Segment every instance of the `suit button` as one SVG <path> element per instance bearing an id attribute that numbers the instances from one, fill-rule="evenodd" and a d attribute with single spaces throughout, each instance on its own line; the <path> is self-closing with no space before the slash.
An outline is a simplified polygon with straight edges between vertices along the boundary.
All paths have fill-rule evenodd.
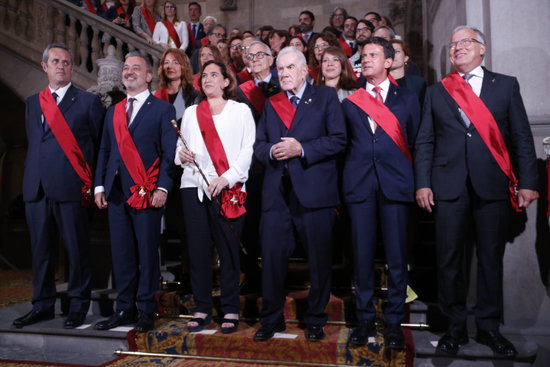
<path id="1" fill-rule="evenodd" d="M 466 135 L 470 138 L 472 137 L 472 134 L 468 132 Z"/>
<path id="2" fill-rule="evenodd" d="M 373 138 L 373 142 L 376 143 L 378 139 L 377 138 Z"/>

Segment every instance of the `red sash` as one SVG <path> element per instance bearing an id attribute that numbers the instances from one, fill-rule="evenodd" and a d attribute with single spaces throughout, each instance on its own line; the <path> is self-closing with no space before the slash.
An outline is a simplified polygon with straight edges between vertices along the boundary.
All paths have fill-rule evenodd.
<path id="1" fill-rule="evenodd" d="M 106 11 L 107 11 L 109 7 L 107 6 L 106 2 L 105 2 L 101 4 L 101 10 L 105 12 Z"/>
<path id="2" fill-rule="evenodd" d="M 443 86 L 470 120 L 476 129 L 492 155 L 503 172 L 509 178 L 509 187 L 511 204 L 515 211 L 520 212 L 523 210 L 519 207 L 517 195 L 518 181 L 513 171 L 510 160 L 509 153 L 495 119 L 490 111 L 483 102 L 474 92 L 465 80 L 455 71 L 445 77 L 441 82 Z"/>
<path id="3" fill-rule="evenodd" d="M 404 134 L 401 126 L 398 120 L 388 107 L 368 93 L 364 88 L 361 88 L 349 96 L 347 98 L 372 118 L 380 128 L 382 128 L 390 137 L 410 163 L 412 164 L 412 157 Z"/>
<path id="4" fill-rule="evenodd" d="M 124 15 L 124 19 L 127 20 L 129 19 L 129 15 L 126 13 L 125 12 L 124 8 L 121 6 L 120 6 L 116 8 L 117 15 Z"/>
<path id="5" fill-rule="evenodd" d="M 144 6 L 141 6 L 141 11 L 152 34 L 154 32 L 155 24 L 154 18 L 152 13 Z"/>
<path id="6" fill-rule="evenodd" d="M 388 72 L 388 78 L 390 82 L 396 86 L 398 86 L 398 84 L 394 77 L 390 74 Z"/>
<path id="7" fill-rule="evenodd" d="M 97 14 L 96 10 L 92 2 L 92 0 L 84 0 L 89 11 L 93 13 L 93 14 Z"/>
<path id="8" fill-rule="evenodd" d="M 81 190 L 82 198 L 82 204 L 86 206 L 91 205 L 92 201 L 91 189 L 92 185 L 92 171 L 81 150 L 72 131 L 62 113 L 54 100 L 49 87 L 46 87 L 39 95 L 39 101 L 44 117 L 57 141 L 65 154 L 71 165 L 83 183 Z"/>
<path id="9" fill-rule="evenodd" d="M 237 74 L 238 80 L 239 78 L 239 83 L 242 84 L 250 80 L 253 80 L 253 76 L 252 75 L 248 70 L 249 69 L 245 68 Z"/>
<path id="10" fill-rule="evenodd" d="M 197 91 L 201 91 L 201 86 L 199 84 L 199 80 L 200 76 L 199 73 L 193 75 L 193 86 Z"/>
<path id="11" fill-rule="evenodd" d="M 352 56 L 353 52 L 352 48 L 349 45 L 343 38 L 344 37 L 340 37 L 339 36 L 338 41 L 344 53 L 348 58 Z"/>
<path id="12" fill-rule="evenodd" d="M 207 100 L 203 100 L 197 107 L 197 118 L 199 127 L 207 150 L 219 177 L 230 168 L 222 142 L 215 127 L 211 111 Z M 236 183 L 232 188 L 223 190 L 221 195 L 221 201 L 222 215 L 230 219 L 238 218 L 246 212 L 244 205 L 246 198 L 246 192 L 241 191 L 243 183 Z"/>
<path id="13" fill-rule="evenodd" d="M 284 124 L 289 131 L 291 128 L 295 113 L 296 113 L 296 109 L 293 105 L 289 100 L 285 92 L 280 92 L 269 98 L 270 101 L 275 111 Z"/>
<path id="14" fill-rule="evenodd" d="M 164 89 L 159 89 L 154 92 L 154 96 L 167 102 L 169 102 L 168 92 L 167 88 L 162 88 Z"/>
<path id="15" fill-rule="evenodd" d="M 318 65 L 313 67 L 308 70 L 310 76 L 311 76 L 316 82 L 319 75 L 321 69 L 320 65 Z"/>
<path id="16" fill-rule="evenodd" d="M 173 24 L 167 20 L 164 20 L 162 23 L 164 24 L 168 32 L 170 37 L 173 41 L 177 48 L 179 49 L 181 45 L 181 42 Z"/>
<path id="17" fill-rule="evenodd" d="M 250 80 L 241 84 L 239 87 L 242 91 L 246 97 L 252 104 L 258 113 L 262 115 L 264 105 L 266 100 L 265 96 L 261 89 L 257 87 L 254 80 Z"/>
<path id="18" fill-rule="evenodd" d="M 158 179 L 160 168 L 160 157 L 158 157 L 147 171 L 146 171 L 142 160 L 128 129 L 125 106 L 127 100 L 126 98 L 115 105 L 113 120 L 113 125 L 115 136 L 120 154 L 125 165 L 135 185 L 130 188 L 132 194 L 127 201 L 127 204 L 137 209 L 145 209 L 151 207 L 151 194 L 156 188 L 156 182 Z"/>
<path id="19" fill-rule="evenodd" d="M 196 40 L 194 35 L 192 31 L 191 25 L 189 22 L 187 25 L 187 28 L 189 36 L 189 42 L 191 46 L 191 48 L 194 48 L 195 46 Z"/>

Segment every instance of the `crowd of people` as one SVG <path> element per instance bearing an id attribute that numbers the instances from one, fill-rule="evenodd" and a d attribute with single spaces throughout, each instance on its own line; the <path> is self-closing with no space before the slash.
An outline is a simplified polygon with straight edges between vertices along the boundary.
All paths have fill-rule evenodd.
<path id="1" fill-rule="evenodd" d="M 413 205 L 434 213 L 438 258 L 439 304 L 450 325 L 436 349 L 453 356 L 468 341 L 466 298 L 462 255 L 471 233 L 477 246 L 478 270 L 475 340 L 510 358 L 518 352 L 498 330 L 502 317 L 502 261 L 511 209 L 522 210 L 538 197 L 536 162 L 533 140 L 516 79 L 481 67 L 487 49 L 484 34 L 476 28 L 462 25 L 453 32 L 447 49 L 454 71 L 429 89 L 411 60 L 407 44 L 396 37 L 389 19 L 369 11 L 359 20 L 338 6 L 330 17 L 330 26 L 315 34 L 315 15 L 306 9 L 298 15 L 298 24 L 283 30 L 264 25 L 255 32 L 234 29 L 230 33 L 212 17 L 203 18 L 199 3 L 189 3 L 189 24 L 179 19 L 174 1 L 165 1 L 163 15 L 157 14 L 155 0 L 146 0 L 138 8 L 132 0 L 119 0 L 105 10 L 104 2 L 82 1 L 82 5 L 165 49 L 158 71 L 160 83 L 153 95 L 148 89 L 154 73 L 146 57 L 135 51 L 126 55 L 122 75 L 128 97 L 104 112 L 97 97 L 71 86 L 72 57 L 63 44 L 48 45 L 41 62 L 50 84 L 39 94 L 28 98 L 26 123 L 29 147 L 23 188 L 33 252 L 33 310 L 13 322 L 18 328 L 54 317 L 55 290 L 52 251 L 59 228 L 69 254 L 69 312 L 63 327 L 74 328 L 84 323 L 90 300 L 89 235 L 86 202 L 108 210 L 114 275 L 118 294 L 115 315 L 94 325 L 99 331 L 134 323 L 139 333 L 153 329 L 155 301 L 159 277 L 158 250 L 163 209 L 171 191 L 176 165 L 183 168 L 179 186 L 192 290 L 197 305 L 187 325 L 190 332 L 199 332 L 212 322 L 212 251 L 219 253 L 222 321 L 221 332 L 234 333 L 239 325 L 240 272 L 261 291 L 262 309 L 254 340 L 265 341 L 284 329 L 285 281 L 289 258 L 299 243 L 307 254 L 311 284 L 305 318 L 307 341 L 323 340 L 331 285 L 332 248 L 338 207 L 349 214 L 353 259 L 357 325 L 349 335 L 350 344 L 363 346 L 376 331 L 374 256 L 379 237 L 384 247 L 388 271 L 385 343 L 391 349 L 404 349 L 405 341 L 401 324 L 406 318 L 407 253 Z M 249 255 L 241 256 L 241 246 Z"/>

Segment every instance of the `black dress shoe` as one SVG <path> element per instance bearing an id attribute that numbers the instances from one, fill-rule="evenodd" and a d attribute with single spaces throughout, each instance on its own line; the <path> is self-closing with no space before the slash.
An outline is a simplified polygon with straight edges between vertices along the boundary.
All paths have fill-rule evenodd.
<path id="1" fill-rule="evenodd" d="M 121 310 L 114 313 L 109 319 L 98 322 L 94 327 L 97 330 L 108 330 L 119 326 L 131 324 L 136 323 L 136 317 L 134 312 L 129 310 Z"/>
<path id="2" fill-rule="evenodd" d="M 14 320 L 13 325 L 14 327 L 19 328 L 33 324 L 43 321 L 53 319 L 55 316 L 54 310 L 52 309 L 44 311 L 37 311 L 33 309 L 30 312 L 23 316 Z"/>
<path id="3" fill-rule="evenodd" d="M 368 341 L 368 337 L 376 335 L 376 327 L 374 321 L 370 321 L 362 320 L 358 326 L 353 330 L 349 339 L 351 344 L 358 346 L 364 346 Z"/>
<path id="4" fill-rule="evenodd" d="M 404 349 L 405 345 L 405 339 L 402 328 L 400 324 L 389 324 L 386 331 L 385 340 L 385 344 L 387 348 L 394 349 Z"/>
<path id="5" fill-rule="evenodd" d="M 254 336 L 254 340 L 259 341 L 265 341 L 273 337 L 276 331 L 277 332 L 284 331 L 286 328 L 284 320 L 281 320 L 276 323 L 272 324 L 266 324 L 261 326 L 255 334 Z"/>
<path id="6" fill-rule="evenodd" d="M 307 325 L 306 336 L 307 341 L 316 342 L 322 340 L 325 336 L 324 329 L 323 331 L 323 326 L 319 325 Z"/>
<path id="7" fill-rule="evenodd" d="M 140 312 L 139 315 L 137 323 L 135 327 L 136 331 L 139 332 L 146 332 L 152 330 L 154 327 L 154 316 L 155 315 L 142 312 Z"/>
<path id="8" fill-rule="evenodd" d="M 468 343 L 468 337 L 466 332 L 456 333 L 446 332 L 440 339 L 436 348 L 436 351 L 451 355 L 456 355 L 461 345 L 464 345 Z"/>
<path id="9" fill-rule="evenodd" d="M 498 331 L 490 331 L 478 330 L 475 340 L 479 343 L 489 346 L 494 352 L 500 355 L 510 358 L 515 357 L 518 353 L 512 343 L 508 340 Z"/>
<path id="10" fill-rule="evenodd" d="M 73 329 L 77 327 L 82 325 L 84 322 L 86 317 L 86 313 L 80 312 L 70 312 L 64 323 L 63 327 L 66 329 Z"/>

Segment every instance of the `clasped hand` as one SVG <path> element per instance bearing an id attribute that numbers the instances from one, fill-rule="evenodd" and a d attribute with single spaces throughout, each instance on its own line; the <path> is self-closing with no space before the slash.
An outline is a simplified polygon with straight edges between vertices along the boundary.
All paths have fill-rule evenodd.
<path id="1" fill-rule="evenodd" d="M 285 160 L 302 156 L 302 148 L 301 143 L 294 138 L 290 137 L 281 137 L 281 142 L 278 143 L 272 146 L 271 151 L 272 157 L 277 160 Z"/>

